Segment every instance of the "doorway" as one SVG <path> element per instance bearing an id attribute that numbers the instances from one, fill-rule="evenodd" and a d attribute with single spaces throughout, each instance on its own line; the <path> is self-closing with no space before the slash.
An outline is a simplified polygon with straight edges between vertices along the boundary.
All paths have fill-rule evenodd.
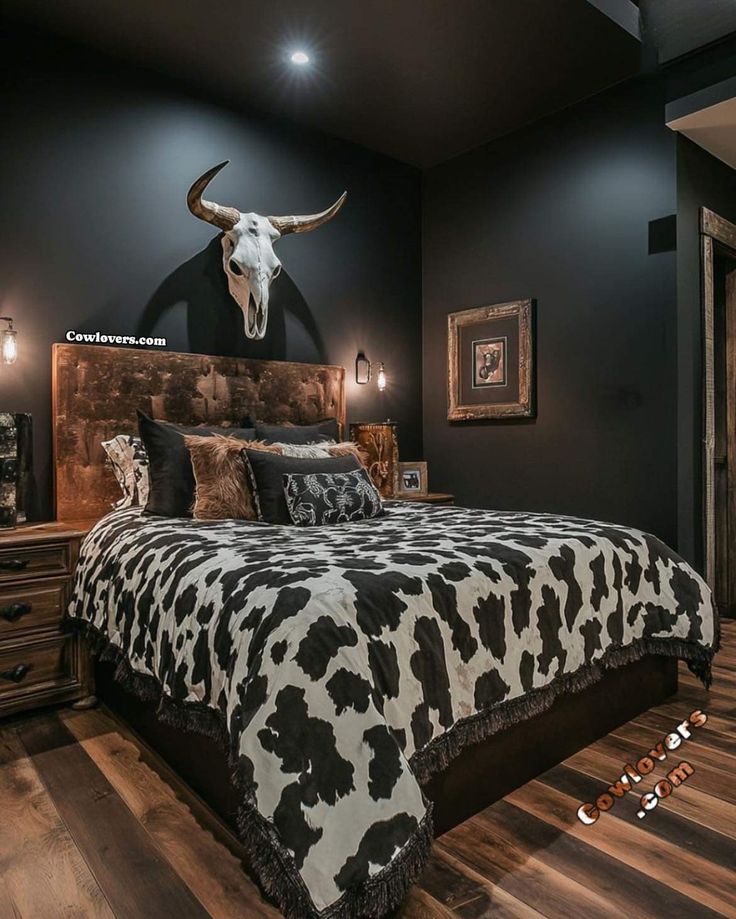
<path id="1" fill-rule="evenodd" d="M 704 207 L 701 211 L 701 232 L 703 279 L 704 365 L 704 532 L 706 578 L 713 591 L 720 614 L 730 617 L 736 616 L 736 226 Z"/>

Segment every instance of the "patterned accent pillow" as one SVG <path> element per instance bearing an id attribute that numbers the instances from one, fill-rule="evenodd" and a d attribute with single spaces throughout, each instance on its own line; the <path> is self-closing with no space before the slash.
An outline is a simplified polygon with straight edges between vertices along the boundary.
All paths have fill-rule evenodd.
<path id="1" fill-rule="evenodd" d="M 323 458 L 329 456 L 328 448 L 334 444 L 333 440 L 310 444 L 294 444 L 287 442 L 276 442 L 271 445 L 277 449 L 281 455 L 291 457 L 318 458 Z"/>
<path id="2" fill-rule="evenodd" d="M 111 439 L 102 443 L 123 495 L 113 506 L 118 509 L 147 504 L 149 490 L 149 464 L 145 447 L 138 436 L 120 434 Z"/>
<path id="3" fill-rule="evenodd" d="M 289 474 L 309 475 L 316 473 L 339 473 L 352 472 L 362 468 L 354 455 L 315 458 L 303 457 L 288 457 L 260 450 L 246 449 L 244 453 L 247 461 L 247 469 L 259 519 L 269 523 L 287 526 L 293 525 L 285 494 L 283 476 Z"/>
<path id="4" fill-rule="evenodd" d="M 283 474 L 284 492 L 292 522 L 298 526 L 319 526 L 358 521 L 382 515 L 384 512 L 380 495 L 365 469 L 359 469 L 351 472 L 335 473 Z"/>
<path id="5" fill-rule="evenodd" d="M 320 443 L 307 445 L 278 442 L 271 445 L 283 455 L 293 457 L 321 458 L 331 456 L 339 456 L 354 455 L 365 466 L 368 454 L 357 444 L 351 441 L 337 443 L 330 441 Z"/>

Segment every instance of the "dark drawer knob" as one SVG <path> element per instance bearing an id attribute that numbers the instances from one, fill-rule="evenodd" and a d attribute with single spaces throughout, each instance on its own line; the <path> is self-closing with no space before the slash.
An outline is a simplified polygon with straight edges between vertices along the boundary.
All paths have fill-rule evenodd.
<path id="1" fill-rule="evenodd" d="M 0 559 L 0 569 L 12 571 L 19 571 L 25 569 L 28 564 L 28 560 L 16 559 Z"/>
<path id="2" fill-rule="evenodd" d="M 31 669 L 31 665 L 23 663 L 21 663 L 9 670 L 0 672 L 0 679 L 15 683 L 20 683 L 26 676 Z"/>
<path id="3" fill-rule="evenodd" d="M 25 603 L 15 603 L 0 609 L 0 616 L 10 623 L 15 622 L 25 615 L 31 612 L 32 608 L 31 604 Z"/>

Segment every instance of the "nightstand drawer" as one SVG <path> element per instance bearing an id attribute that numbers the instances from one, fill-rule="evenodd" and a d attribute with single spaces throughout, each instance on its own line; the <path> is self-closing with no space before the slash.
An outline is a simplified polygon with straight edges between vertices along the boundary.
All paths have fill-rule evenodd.
<path id="1" fill-rule="evenodd" d="M 21 706 L 30 697 L 51 693 L 55 694 L 66 686 L 73 687 L 77 682 L 74 676 L 73 660 L 75 645 L 72 636 L 61 636 L 23 643 L 6 643 L 0 647 L 0 710 Z"/>
<path id="2" fill-rule="evenodd" d="M 37 581 L 29 583 L 6 584 L 0 587 L 0 641 L 17 636 L 18 634 L 39 629 L 59 628 L 61 624 L 67 602 L 68 590 L 68 578 Z"/>
<path id="3" fill-rule="evenodd" d="M 0 718 L 52 704 L 77 701 L 83 697 L 91 698 L 93 679 L 90 669 L 86 643 L 64 626 L 63 621 L 67 606 L 80 545 L 86 529 L 60 522 L 21 524 L 16 529 L 0 531 Z"/>
<path id="4" fill-rule="evenodd" d="M 0 548 L 0 584 L 16 581 L 23 578 L 52 575 L 69 574 L 71 570 L 71 554 L 68 542 L 26 546 L 15 548 Z"/>

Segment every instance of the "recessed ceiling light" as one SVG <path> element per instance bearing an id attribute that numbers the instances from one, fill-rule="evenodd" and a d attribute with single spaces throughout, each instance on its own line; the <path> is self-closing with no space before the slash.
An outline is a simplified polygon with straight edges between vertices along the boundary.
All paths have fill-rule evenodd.
<path id="1" fill-rule="evenodd" d="M 291 62 L 296 65 L 302 66 L 308 64 L 310 60 L 309 56 L 306 52 L 299 50 L 292 52 L 290 58 Z"/>

